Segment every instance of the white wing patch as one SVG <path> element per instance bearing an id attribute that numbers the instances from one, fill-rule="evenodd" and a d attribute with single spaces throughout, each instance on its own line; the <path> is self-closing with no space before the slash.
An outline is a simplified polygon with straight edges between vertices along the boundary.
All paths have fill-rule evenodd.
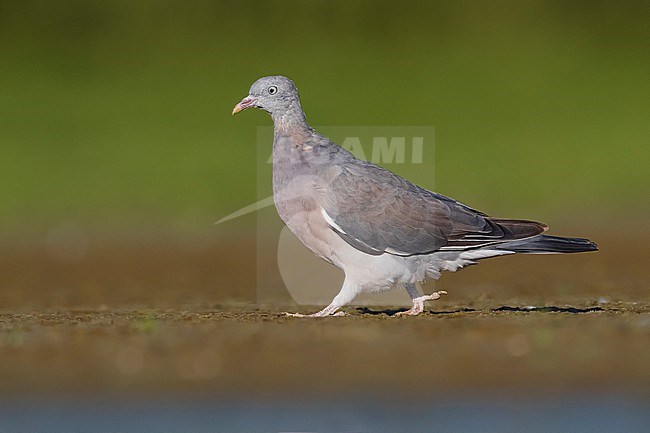
<path id="1" fill-rule="evenodd" d="M 344 230 L 329 216 L 324 208 L 321 208 L 321 212 L 327 223 L 333 228 L 340 233 L 345 234 L 346 234 Z"/>
<path id="2" fill-rule="evenodd" d="M 408 256 L 412 255 L 412 254 L 402 251 L 395 249 L 391 247 L 389 247 L 385 249 L 385 253 L 386 252 L 390 254 L 402 256 Z"/>

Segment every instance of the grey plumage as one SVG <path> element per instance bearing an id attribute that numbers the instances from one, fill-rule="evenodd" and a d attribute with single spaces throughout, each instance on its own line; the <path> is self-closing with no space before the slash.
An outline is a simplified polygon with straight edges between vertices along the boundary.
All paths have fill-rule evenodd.
<path id="1" fill-rule="evenodd" d="M 386 290 L 402 284 L 413 298 L 414 306 L 405 314 L 419 314 L 425 300 L 436 299 L 445 292 L 420 297 L 414 286 L 426 278 L 438 278 L 442 270 L 456 270 L 484 258 L 516 253 L 567 253 L 597 250 L 596 244 L 586 239 L 556 237 L 541 234 L 548 229 L 544 224 L 532 221 L 492 218 L 453 199 L 422 188 L 383 168 L 360 159 L 316 132 L 307 124 L 295 84 L 285 76 L 263 77 L 253 84 L 248 95 L 233 109 L 233 114 L 250 107 L 257 107 L 270 112 L 274 122 L 273 165 L 273 183 L 274 199 L 279 215 L 296 236 L 315 254 L 344 270 L 346 279 L 341 291 L 330 305 L 314 315 L 319 316 L 334 314 L 340 307 L 353 300 L 358 293 Z"/>

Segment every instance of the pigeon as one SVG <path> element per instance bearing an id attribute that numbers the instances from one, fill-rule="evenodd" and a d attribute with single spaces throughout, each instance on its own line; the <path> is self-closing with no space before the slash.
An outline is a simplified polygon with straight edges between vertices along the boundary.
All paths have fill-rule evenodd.
<path id="1" fill-rule="evenodd" d="M 307 123 L 296 86 L 290 79 L 279 75 L 260 78 L 251 87 L 248 95 L 234 107 L 232 115 L 251 107 L 259 108 L 270 113 L 274 124 L 273 157 L 273 193 L 275 206 L 281 219 L 302 243 L 317 256 L 339 268 L 346 274 L 340 291 L 328 306 L 318 312 L 307 315 L 286 313 L 298 317 L 320 317 L 345 314 L 339 309 L 352 302 L 358 294 L 380 292 L 399 287 L 405 289 L 412 300 L 412 307 L 396 315 L 416 315 L 424 312 L 424 302 L 438 299 L 447 292 L 439 291 L 426 295 L 421 294 L 419 283 L 427 279 L 438 279 L 443 271 L 456 271 L 483 259 L 519 253 L 534 254 L 586 252 L 597 250 L 597 245 L 588 239 L 560 237 L 542 234 L 549 228 L 540 222 L 515 219 L 494 218 L 441 194 L 422 188 L 386 169 L 361 159 L 317 132 Z"/>

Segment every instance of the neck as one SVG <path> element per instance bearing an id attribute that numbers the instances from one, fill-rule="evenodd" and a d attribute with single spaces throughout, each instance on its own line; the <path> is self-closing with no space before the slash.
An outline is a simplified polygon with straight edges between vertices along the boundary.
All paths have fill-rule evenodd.
<path id="1" fill-rule="evenodd" d="M 298 101 L 293 101 L 288 109 L 284 110 L 280 113 L 271 113 L 271 114 L 276 130 L 291 129 L 303 129 L 308 130 L 312 128 L 307 124 L 305 115 Z"/>

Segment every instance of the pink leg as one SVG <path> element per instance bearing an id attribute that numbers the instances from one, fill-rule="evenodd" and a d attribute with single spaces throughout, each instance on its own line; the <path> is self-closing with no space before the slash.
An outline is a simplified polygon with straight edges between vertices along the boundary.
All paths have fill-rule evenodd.
<path id="1" fill-rule="evenodd" d="M 287 316 L 292 317 L 316 317 L 339 316 L 344 316 L 347 314 L 336 310 L 349 303 L 354 299 L 358 292 L 358 288 L 354 281 L 347 278 L 347 275 L 340 292 L 327 307 L 316 313 L 306 315 L 298 313 L 283 313 Z"/>
<path id="2" fill-rule="evenodd" d="M 317 317 L 338 316 L 342 316 L 347 315 L 341 311 L 337 312 L 339 307 L 333 304 L 329 305 L 322 310 L 318 312 L 311 314 L 306 314 L 308 315 L 297 313 L 291 313 L 285 312 L 284 315 L 288 317 L 298 317 L 302 318 L 307 317 Z"/>
<path id="3" fill-rule="evenodd" d="M 424 309 L 424 302 L 427 301 L 440 299 L 441 295 L 445 295 L 448 293 L 445 291 L 438 291 L 431 294 L 412 298 L 413 306 L 409 310 L 396 313 L 395 316 L 408 315 L 414 316 L 421 313 Z"/>

